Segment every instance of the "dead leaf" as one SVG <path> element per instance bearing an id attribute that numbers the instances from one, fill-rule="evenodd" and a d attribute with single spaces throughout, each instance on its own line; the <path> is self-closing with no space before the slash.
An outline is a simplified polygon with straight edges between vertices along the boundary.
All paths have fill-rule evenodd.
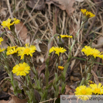
<path id="1" fill-rule="evenodd" d="M 35 10 L 43 10 L 45 8 L 45 3 L 44 0 L 41 0 L 38 2 L 38 0 L 30 0 L 28 1 L 27 6 L 31 8 L 34 8 L 35 5 Z M 37 2 L 38 2 L 38 3 Z"/>
<path id="2" fill-rule="evenodd" d="M 27 99 L 20 99 L 17 97 L 12 95 L 11 98 L 11 100 L 5 101 L 6 100 L 1 100 L 0 103 L 27 103 Z"/>
<path id="3" fill-rule="evenodd" d="M 14 96 L 12 96 L 12 99 L 7 103 L 27 103 L 27 99 L 19 99 L 18 97 Z"/>
<path id="4" fill-rule="evenodd" d="M 42 55 L 38 56 L 37 55 L 36 60 L 38 64 L 40 60 L 43 64 L 44 60 L 44 56 Z"/>
<path id="5" fill-rule="evenodd" d="M 74 95 L 73 90 L 69 85 L 66 85 L 65 88 L 65 95 L 71 94 L 69 95 Z"/>
<path id="6" fill-rule="evenodd" d="M 2 38 L 4 39 L 1 43 L 0 48 L 7 48 L 8 47 L 7 42 L 6 44 L 7 38 L 5 37 Z"/>
<path id="7" fill-rule="evenodd" d="M 47 2 L 45 3 L 49 4 L 47 3 L 51 4 L 49 3 L 56 5 L 57 6 L 62 10 L 66 10 L 67 13 L 70 17 L 70 14 L 72 14 L 74 10 L 73 5 L 75 1 L 76 0 L 47 0 Z"/>
<path id="8" fill-rule="evenodd" d="M 85 0 L 76 0 L 74 1 L 82 2 Z"/>
<path id="9" fill-rule="evenodd" d="M 28 35 L 25 41 L 25 45 L 27 43 L 30 43 L 30 36 Z"/>
<path id="10" fill-rule="evenodd" d="M 97 43 L 98 44 L 92 43 L 92 47 L 95 48 L 102 48 L 103 46 L 103 37 L 99 37 L 101 38 L 98 38 Z"/>
<path id="11" fill-rule="evenodd" d="M 39 39 L 35 39 L 37 40 L 34 40 L 34 45 L 36 46 L 36 50 L 39 52 L 41 52 L 41 50 L 39 44 L 42 43 Z"/>
<path id="12" fill-rule="evenodd" d="M 8 103 L 8 101 L 1 100 L 0 103 Z"/>
<path id="13" fill-rule="evenodd" d="M 22 42 L 23 43 L 25 44 L 27 41 L 30 41 L 30 37 L 27 35 L 28 31 L 26 27 L 24 26 L 22 22 L 20 22 L 20 23 L 15 25 L 15 31 L 17 35 Z"/>
<path id="14" fill-rule="evenodd" d="M 1 8 L 0 11 L 0 16 L 6 17 L 7 13 L 6 14 L 7 10 L 6 12 L 7 8 Z"/>

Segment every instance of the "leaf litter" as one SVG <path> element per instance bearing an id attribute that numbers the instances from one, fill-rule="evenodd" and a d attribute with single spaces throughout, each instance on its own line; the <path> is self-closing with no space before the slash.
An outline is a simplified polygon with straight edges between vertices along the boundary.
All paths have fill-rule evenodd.
<path id="1" fill-rule="evenodd" d="M 68 39 L 66 43 L 65 45 L 63 44 L 64 47 L 68 49 L 68 47 L 66 44 L 71 45 L 73 45 L 74 41 L 78 42 L 73 46 L 72 50 L 72 54 L 75 58 L 76 57 L 80 59 L 74 59 L 70 61 L 70 68 L 68 69 L 70 73 L 69 74 L 66 78 L 68 82 L 65 88 L 66 90 L 66 94 L 73 94 L 75 88 L 81 80 L 85 75 L 86 74 L 83 74 L 85 70 L 85 66 L 87 62 L 81 60 L 83 59 L 87 60 L 81 52 L 81 47 L 80 43 L 82 42 L 85 37 L 85 30 L 81 29 L 81 24 L 82 18 L 83 20 L 82 15 L 80 11 L 81 8 L 85 8 L 90 10 L 91 11 L 95 14 L 96 14 L 96 4 L 97 2 L 101 2 L 101 0 L 94 0 L 94 2 L 93 2 L 89 0 L 85 1 L 86 0 L 41 0 L 43 1 L 37 0 L 27 0 L 29 1 L 24 3 L 20 0 L 17 0 L 20 2 L 16 3 L 19 5 L 15 5 L 13 1 L 10 2 L 12 13 L 13 16 L 17 17 L 23 21 L 19 24 L 15 25 L 16 29 L 15 29 L 17 36 L 19 39 L 22 45 L 26 43 L 31 43 L 32 38 L 34 38 L 33 43 L 37 48 L 37 54 L 35 55 L 34 56 L 33 63 L 36 64 L 36 70 L 38 71 L 38 75 L 41 75 L 45 83 L 45 78 L 46 78 L 44 74 L 45 68 L 45 61 L 48 57 L 48 51 L 53 45 L 57 46 L 60 45 L 56 40 L 55 38 L 55 34 L 70 34 L 74 37 L 75 40 L 72 39 Z M 103 52 L 103 45 L 102 38 L 103 40 L 102 34 L 101 36 L 103 30 L 102 26 L 101 26 L 99 31 L 89 31 L 95 33 L 91 36 L 94 37 L 94 34 L 96 34 L 96 38 L 91 38 L 82 43 L 84 44 L 82 45 L 87 45 L 91 43 L 92 43 L 92 47 L 99 49 Z M 3 36 L 4 40 L 2 43 L 2 47 L 5 48 L 12 43 L 16 45 L 15 39 L 16 38 L 12 36 L 12 33 L 8 33 L 10 31 L 6 30 L 7 31 L 7 35 Z M 0 22 L 4 20 L 10 16 L 9 13 L 8 8 L 5 2 L 5 8 L 3 8 L 4 5 L 3 0 L 1 4 L 2 9 L 0 10 L 1 14 L 0 16 L 1 20 Z M 50 63 L 49 68 L 51 78 L 48 78 L 51 82 L 54 78 L 55 69 L 55 63 L 52 63 L 55 61 L 55 57 L 53 55 L 50 59 Z M 92 79 L 97 85 L 100 81 L 103 82 L 103 80 L 98 79 L 98 77 L 102 77 L 103 76 L 101 73 L 97 73 L 95 72 L 97 71 L 93 70 L 91 72 L 93 76 L 92 75 Z M 4 102 L 5 103 L 25 103 L 26 99 L 22 100 L 17 97 L 13 96 L 10 97 L 13 98 L 9 101 L 3 101 L 5 100 L 0 101 L 0 103 Z M 100 9 L 95 23 L 94 26 L 98 28 L 98 26 L 102 25 L 102 23 L 99 18 L 101 18 L 102 12 L 101 7 Z M 94 19 L 89 19 L 88 24 L 88 26 L 84 29 L 88 30 L 88 29 L 92 24 L 92 20 Z M 67 60 L 67 56 L 64 55 L 63 62 L 63 64 L 66 64 Z M 98 70 L 103 67 L 99 63 L 97 70 L 98 72 L 102 72 Z M 13 5 L 14 5 L 16 10 L 17 11 L 13 12 L 12 4 Z M 79 29 L 80 30 L 79 34 L 77 37 L 77 33 Z M 97 64 L 96 64 L 91 68 L 93 69 Z M 0 34 L 2 34 L 1 30 L 0 29 Z M 103 63 L 101 60 L 98 62 Z M 39 53 L 39 56 L 35 56 L 38 54 Z M 68 55 L 69 52 L 65 54 Z M 42 63 L 40 65 L 39 61 L 40 62 Z M 90 34 L 87 35 L 90 36 Z M 78 63 L 76 62 L 79 61 Z"/>

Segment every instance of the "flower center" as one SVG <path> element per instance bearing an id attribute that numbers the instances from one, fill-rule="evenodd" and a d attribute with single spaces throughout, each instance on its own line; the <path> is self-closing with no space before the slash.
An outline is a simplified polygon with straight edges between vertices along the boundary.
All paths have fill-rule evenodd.
<path id="1" fill-rule="evenodd" d="M 82 94 L 85 95 L 86 93 L 85 89 L 84 91 L 83 89 Z"/>
<path id="2" fill-rule="evenodd" d="M 23 71 L 25 69 L 23 67 L 19 67 L 18 69 L 19 71 Z"/>
<path id="3" fill-rule="evenodd" d="M 100 89 L 98 88 L 96 88 L 95 91 L 96 93 L 100 93 Z"/>
<path id="4" fill-rule="evenodd" d="M 24 54 L 25 52 L 27 54 L 30 50 L 31 49 L 27 48 L 24 50 Z"/>

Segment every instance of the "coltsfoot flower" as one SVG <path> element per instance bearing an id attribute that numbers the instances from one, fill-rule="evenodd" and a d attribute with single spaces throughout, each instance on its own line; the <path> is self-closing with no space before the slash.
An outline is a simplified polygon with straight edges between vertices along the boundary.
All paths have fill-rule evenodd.
<path id="1" fill-rule="evenodd" d="M 19 20 L 15 18 L 13 18 L 13 20 L 9 18 L 5 21 L 3 21 L 1 25 L 4 27 L 2 28 L 6 28 L 7 27 L 10 31 L 10 26 L 12 26 L 12 25 L 20 23 L 20 20 Z"/>
<path id="2" fill-rule="evenodd" d="M 88 17 L 91 18 L 95 16 L 94 14 L 90 12 L 85 9 L 81 9 L 81 12 Z"/>
<path id="3" fill-rule="evenodd" d="M 15 18 L 13 18 L 14 22 L 13 20 L 14 24 L 16 24 L 20 23 L 20 20 Z"/>
<path id="4" fill-rule="evenodd" d="M 92 54 L 94 57 L 94 58 L 98 57 L 99 54 L 100 56 L 100 51 L 94 48 L 92 50 Z"/>
<path id="5" fill-rule="evenodd" d="M 92 48 L 89 46 L 85 46 L 81 51 L 85 53 L 85 55 L 90 56 L 90 55 L 94 56 L 95 59 L 97 57 L 101 54 L 100 51 L 94 48 Z"/>
<path id="6" fill-rule="evenodd" d="M 92 93 L 92 89 L 89 87 L 87 87 L 83 85 L 78 87 L 77 87 L 75 92 L 75 96 L 76 96 L 80 99 L 85 100 L 89 100 L 87 99 L 91 98 Z"/>
<path id="7" fill-rule="evenodd" d="M 72 38 L 72 36 L 68 35 L 60 35 L 62 39 L 63 38 Z"/>
<path id="8" fill-rule="evenodd" d="M 49 53 L 51 53 L 55 51 L 55 47 L 51 47 L 53 48 L 50 48 Z"/>
<path id="9" fill-rule="evenodd" d="M 21 56 L 21 59 L 24 59 L 24 55 L 30 55 L 32 57 L 34 52 L 36 51 L 36 47 L 34 45 L 30 45 L 29 47 L 29 44 L 25 44 L 25 47 L 18 47 L 17 51 L 18 49 L 18 56 Z"/>
<path id="10" fill-rule="evenodd" d="M 6 49 L 3 48 L 2 50 L 0 47 L 0 52 L 2 52 Z"/>
<path id="11" fill-rule="evenodd" d="M 103 53 L 102 55 L 98 55 L 99 58 L 103 59 Z"/>
<path id="12" fill-rule="evenodd" d="M 103 87 L 101 83 L 97 84 L 90 84 L 90 86 L 92 90 L 93 93 L 96 94 L 103 94 Z"/>
<path id="13" fill-rule="evenodd" d="M 90 56 L 88 55 L 92 55 L 92 48 L 89 46 L 85 46 L 81 51 L 85 53 L 85 55 Z"/>
<path id="14" fill-rule="evenodd" d="M 24 63 L 20 63 L 14 66 L 12 72 L 18 76 L 26 76 L 26 74 L 29 74 L 30 68 L 30 67 L 27 63 L 23 62 Z"/>
<path id="15" fill-rule="evenodd" d="M 58 69 L 63 70 L 64 70 L 64 67 L 62 66 L 58 66 Z"/>
<path id="16" fill-rule="evenodd" d="M 3 40 L 2 36 L 1 38 L 0 36 L 0 46 L 1 44 L 1 43 Z"/>
<path id="17" fill-rule="evenodd" d="M 67 50 L 61 47 L 52 47 L 51 49 L 50 47 L 49 53 L 55 52 L 56 55 L 57 53 L 58 57 L 60 53 L 65 53 L 66 51 Z"/>
<path id="18" fill-rule="evenodd" d="M 11 46 L 13 47 L 9 46 L 8 45 L 6 54 L 9 55 L 16 53 L 17 53 L 18 49 L 17 51 L 17 46 Z"/>

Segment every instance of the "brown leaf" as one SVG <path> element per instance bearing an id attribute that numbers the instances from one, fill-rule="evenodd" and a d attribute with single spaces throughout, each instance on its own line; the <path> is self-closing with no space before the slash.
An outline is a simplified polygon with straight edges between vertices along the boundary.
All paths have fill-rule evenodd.
<path id="1" fill-rule="evenodd" d="M 43 10 L 45 8 L 45 3 L 44 0 L 41 0 L 38 2 L 38 0 L 30 0 L 28 1 L 27 6 L 31 8 L 34 8 L 35 5 L 35 10 Z M 38 3 L 37 2 L 38 2 Z"/>
<path id="2" fill-rule="evenodd" d="M 28 40 L 30 43 L 30 38 L 27 34 L 28 30 L 27 29 L 23 24 L 21 21 L 20 23 L 15 25 L 15 29 L 16 33 L 21 41 L 25 44 L 25 42 L 26 44 Z"/>
<path id="3" fill-rule="evenodd" d="M 44 60 L 44 57 L 41 53 L 41 55 L 36 57 L 36 59 L 37 63 L 42 62 L 43 64 Z"/>
<path id="4" fill-rule="evenodd" d="M 38 52 L 42 52 L 41 51 L 39 44 L 43 43 L 38 39 L 35 39 L 34 42 L 35 47 L 36 45 L 36 49 Z"/>
<path id="5" fill-rule="evenodd" d="M 0 103 L 8 103 L 8 101 L 1 100 Z"/>
<path id="6" fill-rule="evenodd" d="M 19 99 L 18 97 L 14 96 L 12 96 L 12 99 L 7 103 L 27 103 L 27 99 Z"/>
<path id="7" fill-rule="evenodd" d="M 4 39 L 1 43 L 0 48 L 7 48 L 9 46 L 6 44 L 7 38 L 5 37 L 2 38 Z"/>
<path id="8" fill-rule="evenodd" d="M 46 4 L 47 3 L 48 5 L 49 2 L 59 7 L 60 9 L 65 10 L 66 10 L 67 13 L 70 17 L 70 14 L 72 14 L 74 10 L 73 5 L 75 1 L 76 0 L 47 0 Z"/>
<path id="9" fill-rule="evenodd" d="M 99 49 L 103 47 L 103 37 L 99 37 L 97 41 L 97 44 L 93 43 L 92 42 L 92 47 L 95 48 L 99 48 Z"/>
<path id="10" fill-rule="evenodd" d="M 74 1 L 82 2 L 85 0 L 76 0 Z"/>
<path id="11" fill-rule="evenodd" d="M 65 92 L 66 96 L 68 94 L 73 95 L 74 93 L 73 94 L 73 89 L 68 85 L 66 85 L 65 88 L 66 91 Z"/>

